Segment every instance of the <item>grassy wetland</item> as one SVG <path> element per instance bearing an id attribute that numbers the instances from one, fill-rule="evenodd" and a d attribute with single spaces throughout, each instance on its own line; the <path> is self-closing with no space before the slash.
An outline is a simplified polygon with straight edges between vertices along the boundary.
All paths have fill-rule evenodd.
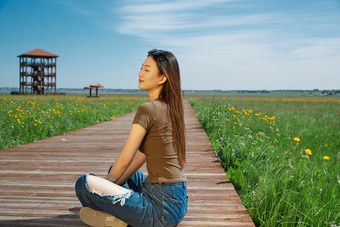
<path id="1" fill-rule="evenodd" d="M 339 97 L 296 97 L 270 96 L 231 96 L 227 97 L 219 96 L 211 97 L 203 96 L 190 98 L 196 114 L 207 134 L 215 151 L 232 182 L 255 224 L 261 226 L 340 226 L 340 220 L 340 101 Z"/>
<path id="2" fill-rule="evenodd" d="M 204 128 L 218 157 L 254 222 L 258 226 L 340 226 L 340 96 L 296 96 L 262 95 L 203 95 L 197 96 L 185 94 L 185 98 L 189 100 L 194 107 L 196 115 Z M 148 100 L 146 96 L 130 95 L 104 95 L 99 98 L 90 99 L 83 95 L 49 96 L 13 96 L 2 94 L 0 98 L 0 149 L 16 146 L 75 130 L 104 121 L 113 119 L 117 116 L 133 111 L 141 104 Z"/>
<path id="3" fill-rule="evenodd" d="M 139 96 L 105 95 L 98 98 L 87 98 L 86 95 L 47 96 L 20 96 L 0 95 L 0 149 L 16 146 L 72 131 L 104 121 L 113 119 L 117 116 L 136 110 L 139 105 L 147 100 L 145 96 Z"/>

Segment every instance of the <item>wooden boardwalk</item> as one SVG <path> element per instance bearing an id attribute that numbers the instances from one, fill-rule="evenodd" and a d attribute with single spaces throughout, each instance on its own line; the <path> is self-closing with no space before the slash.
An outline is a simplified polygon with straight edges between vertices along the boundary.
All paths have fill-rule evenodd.
<path id="1" fill-rule="evenodd" d="M 112 163 L 118 156 L 127 138 L 135 112 L 118 117 L 111 121 L 104 122 L 62 135 L 16 147 L 0 150 L 0 226 L 85 226 L 79 219 L 78 214 L 81 206 L 74 192 L 74 185 L 77 178 L 87 172 L 91 172 L 103 177 Z M 188 181 L 188 187 L 189 205 L 187 214 L 179 226 L 254 226 L 253 222 L 225 173 L 212 149 L 206 134 L 199 123 L 189 102 L 185 100 L 184 104 L 187 135 L 187 166 L 185 170 Z M 144 165 L 141 170 L 146 174 L 146 169 Z"/>

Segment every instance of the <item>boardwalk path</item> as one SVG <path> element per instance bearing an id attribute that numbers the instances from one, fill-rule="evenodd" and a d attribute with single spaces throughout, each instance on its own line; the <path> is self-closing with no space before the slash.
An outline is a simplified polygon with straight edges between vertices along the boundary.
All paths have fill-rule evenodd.
<path id="1" fill-rule="evenodd" d="M 123 146 L 126 139 L 135 113 L 129 113 L 113 120 L 104 122 L 79 130 L 44 140 L 12 148 L 0 150 L 0 226 L 83 226 L 78 217 L 80 206 L 74 192 L 74 184 L 78 177 L 86 172 L 95 173 L 99 176 L 104 176 L 112 161 L 116 159 Z M 205 133 L 197 119 L 191 106 L 188 101 L 184 101 L 185 117 L 187 136 L 187 166 L 185 170 L 188 181 L 189 211 L 179 226 L 253 226 L 252 221 L 238 196 L 215 155 L 212 151 L 211 145 Z M 145 165 L 141 171 L 146 172 Z"/>

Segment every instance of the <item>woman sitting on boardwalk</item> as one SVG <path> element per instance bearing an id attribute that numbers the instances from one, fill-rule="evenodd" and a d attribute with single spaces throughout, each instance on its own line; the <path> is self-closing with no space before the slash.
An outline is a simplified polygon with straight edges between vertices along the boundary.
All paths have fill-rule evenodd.
<path id="1" fill-rule="evenodd" d="M 186 179 L 182 170 L 185 164 L 185 135 L 183 109 L 182 103 L 179 66 L 175 57 L 171 52 L 155 49 L 148 52 L 148 56 L 142 66 L 139 76 L 139 88 L 148 91 L 150 101 L 139 106 L 133 122 L 131 130 L 126 143 L 118 158 L 108 172 L 106 179 L 98 177 L 92 174 L 87 174 L 80 177 L 76 184 L 76 193 L 83 207 L 80 211 L 80 219 L 85 223 L 91 226 L 124 226 L 128 224 L 136 227 L 141 226 L 145 227 L 152 226 L 175 226 L 182 220 L 187 211 Z M 148 176 L 143 175 L 138 169 L 146 162 Z"/>

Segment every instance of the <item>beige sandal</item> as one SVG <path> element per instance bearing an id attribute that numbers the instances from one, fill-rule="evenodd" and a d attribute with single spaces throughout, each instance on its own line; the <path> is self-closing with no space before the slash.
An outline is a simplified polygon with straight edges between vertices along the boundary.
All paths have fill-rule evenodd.
<path id="1" fill-rule="evenodd" d="M 110 214 L 95 210 L 89 207 L 84 207 L 80 210 L 79 214 L 81 221 L 86 224 L 90 226 L 97 227 L 113 226 L 116 227 L 126 227 L 128 224 L 117 218 L 111 215 Z"/>

